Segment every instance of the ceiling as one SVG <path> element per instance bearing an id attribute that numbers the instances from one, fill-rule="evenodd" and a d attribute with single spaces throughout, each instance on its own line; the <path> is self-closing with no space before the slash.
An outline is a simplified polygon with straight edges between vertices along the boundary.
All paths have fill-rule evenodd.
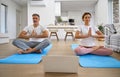
<path id="1" fill-rule="evenodd" d="M 62 1 L 61 4 L 61 9 L 62 7 L 61 11 L 78 11 L 82 8 L 81 7 L 87 8 L 94 7 L 97 1 L 92 1 L 88 0 L 90 1 Z"/>
<path id="2" fill-rule="evenodd" d="M 27 5 L 27 1 L 29 0 L 11 0 L 13 1 L 18 4 L 18 5 L 23 6 Z"/>
<path id="3" fill-rule="evenodd" d="M 61 2 L 61 11 L 71 11 L 80 10 L 80 7 L 94 7 L 95 3 L 96 5 L 97 0 L 54 0 L 57 1 Z M 11 0 L 13 1 L 18 4 L 18 5 L 23 6 L 27 5 L 28 0 Z"/>

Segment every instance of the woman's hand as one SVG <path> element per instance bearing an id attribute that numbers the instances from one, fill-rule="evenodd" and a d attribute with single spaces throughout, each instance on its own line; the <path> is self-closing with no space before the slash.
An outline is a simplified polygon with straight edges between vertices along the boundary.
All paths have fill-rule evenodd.
<path id="1" fill-rule="evenodd" d="M 92 31 L 90 27 L 87 35 L 87 37 L 91 37 L 92 35 Z"/>
<path id="2" fill-rule="evenodd" d="M 105 36 L 104 35 L 101 31 L 97 31 L 96 34 L 97 35 L 92 35 L 92 37 L 97 38 L 99 40 L 103 39 L 101 40 L 103 40 Z"/>

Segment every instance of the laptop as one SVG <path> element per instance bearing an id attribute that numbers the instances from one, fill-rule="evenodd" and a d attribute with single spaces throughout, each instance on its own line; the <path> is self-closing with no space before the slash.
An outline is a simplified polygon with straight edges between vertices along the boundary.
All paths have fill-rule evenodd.
<path id="1" fill-rule="evenodd" d="M 43 60 L 44 72 L 53 72 L 66 73 L 78 73 L 78 68 L 79 64 L 78 61 L 78 57 L 76 56 L 64 56 L 56 55 L 53 55 L 49 56 L 43 56 Z"/>

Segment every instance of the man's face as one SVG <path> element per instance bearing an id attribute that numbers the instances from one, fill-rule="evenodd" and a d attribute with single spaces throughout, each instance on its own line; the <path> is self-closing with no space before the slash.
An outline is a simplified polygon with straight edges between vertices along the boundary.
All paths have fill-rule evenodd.
<path id="1" fill-rule="evenodd" d="M 33 21 L 34 25 L 38 25 L 40 20 L 41 19 L 37 16 L 31 16 L 33 17 Z"/>

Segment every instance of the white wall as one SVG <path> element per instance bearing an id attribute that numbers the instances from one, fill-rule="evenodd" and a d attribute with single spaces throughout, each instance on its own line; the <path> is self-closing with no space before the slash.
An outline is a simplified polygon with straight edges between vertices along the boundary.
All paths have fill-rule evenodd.
<path id="1" fill-rule="evenodd" d="M 119 1 L 119 24 L 120 22 L 120 0 Z"/>
<path id="2" fill-rule="evenodd" d="M 29 25 L 33 24 L 32 19 L 32 14 L 34 13 L 38 13 L 40 16 L 40 20 L 41 18 L 40 23 L 41 25 L 45 25 L 45 26 L 49 24 L 54 24 L 55 20 L 55 1 L 53 0 L 45 0 L 46 2 L 46 6 L 45 7 L 37 6 L 30 6 L 30 3 L 28 3 L 28 25 Z"/>
<path id="3" fill-rule="evenodd" d="M 113 23 L 113 0 L 108 0 L 108 15 L 109 19 L 108 17 L 108 23 L 111 24 Z"/>
<path id="4" fill-rule="evenodd" d="M 61 16 L 65 17 L 68 16 L 68 12 L 67 11 L 65 12 L 61 12 Z"/>
<path id="5" fill-rule="evenodd" d="M 74 19 L 75 25 L 80 25 L 81 21 L 81 12 L 79 11 L 69 11 L 68 14 L 68 19 Z"/>
<path id="6" fill-rule="evenodd" d="M 7 24 L 8 34 L 10 38 L 11 39 L 17 38 L 16 37 L 16 9 L 22 10 L 21 9 L 21 7 L 20 7 L 13 2 L 14 1 L 8 0 L 1 0 L 1 4 L 2 3 L 8 6 L 7 20 Z"/>
<path id="7" fill-rule="evenodd" d="M 27 6 L 23 6 L 22 9 L 21 16 L 22 14 L 21 19 L 21 30 L 26 26 L 28 25 L 28 10 Z"/>
<path id="8" fill-rule="evenodd" d="M 61 16 L 61 2 L 55 2 L 55 16 Z"/>
<path id="9" fill-rule="evenodd" d="M 1 12 L 0 12 L 0 26 L 1 26 Z M 1 6 L 0 6 L 0 11 L 1 11 Z M 1 0 L 0 0 L 0 4 L 1 4 Z M 1 27 L 0 27 L 1 28 Z M 1 29 L 0 29 L 1 30 Z"/>
<path id="10" fill-rule="evenodd" d="M 100 23 L 107 24 L 108 22 L 108 0 L 98 0 L 98 1 L 95 7 L 95 20 L 96 20 L 95 24 L 97 25 L 102 24 Z"/>
<path id="11" fill-rule="evenodd" d="M 80 11 L 74 11 L 62 12 L 62 16 L 64 16 L 68 17 L 68 19 L 72 18 L 75 19 L 75 25 L 79 25 L 83 24 L 82 17 L 83 13 L 86 12 L 90 12 L 92 14 L 91 23 L 90 21 L 91 25 L 94 25 L 94 21 L 95 23 L 94 18 L 94 11 L 95 11 L 94 7 L 89 7 L 83 8 L 85 7 L 81 8 L 80 7 Z"/>

